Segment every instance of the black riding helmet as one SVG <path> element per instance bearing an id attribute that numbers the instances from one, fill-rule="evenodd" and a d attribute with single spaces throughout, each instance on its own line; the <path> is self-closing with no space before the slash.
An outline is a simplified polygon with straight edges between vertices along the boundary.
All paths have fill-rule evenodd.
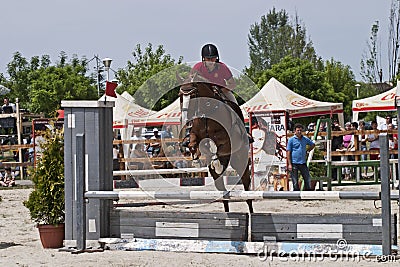
<path id="1" fill-rule="evenodd" d="M 217 59 L 216 62 L 219 62 L 219 55 L 218 50 L 216 46 L 212 44 L 207 44 L 203 46 L 201 54 L 202 56 L 203 61 L 205 57 L 206 58 L 215 58 Z"/>

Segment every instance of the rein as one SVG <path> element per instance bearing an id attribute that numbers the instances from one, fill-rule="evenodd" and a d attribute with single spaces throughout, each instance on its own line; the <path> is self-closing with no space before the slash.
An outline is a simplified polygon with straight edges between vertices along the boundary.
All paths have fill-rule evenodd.
<path id="1" fill-rule="evenodd" d="M 196 90 L 198 90 L 196 87 L 192 86 L 190 91 L 185 91 L 181 89 L 180 90 L 180 94 L 185 95 L 189 95 L 193 94 Z"/>

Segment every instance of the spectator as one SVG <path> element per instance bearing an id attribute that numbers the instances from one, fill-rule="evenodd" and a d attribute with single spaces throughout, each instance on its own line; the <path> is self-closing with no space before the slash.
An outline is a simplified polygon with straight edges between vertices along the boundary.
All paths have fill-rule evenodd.
<path id="1" fill-rule="evenodd" d="M 174 138 L 174 135 L 173 134 L 171 125 L 167 125 L 163 131 L 161 131 L 160 135 L 162 139 L 170 138 Z"/>
<path id="2" fill-rule="evenodd" d="M 120 169 L 119 164 L 119 159 L 118 155 L 119 153 L 119 149 L 118 145 L 113 145 L 113 170 L 116 171 L 114 170 L 118 170 Z"/>
<path id="3" fill-rule="evenodd" d="M 2 126 L 4 130 L 4 134 L 9 135 L 18 133 L 17 132 L 16 118 L 12 117 L 8 117 L 10 118 L 3 118 L 2 121 Z M 5 97 L 3 101 L 4 104 L 2 106 L 2 113 L 8 114 L 17 112 L 16 111 L 16 107 L 14 103 L 10 103 L 8 97 Z"/>
<path id="4" fill-rule="evenodd" d="M 390 133 L 388 134 L 389 144 L 389 150 L 394 150 L 394 151 L 398 150 L 398 135 L 397 133 L 393 134 L 394 133 Z M 394 125 L 391 123 L 389 123 L 387 129 L 390 131 L 395 129 Z M 397 158 L 397 154 L 390 154 L 390 158 L 393 159 Z"/>
<path id="5" fill-rule="evenodd" d="M 14 113 L 16 112 L 16 108 L 15 104 L 10 102 L 8 97 L 5 97 L 3 101 L 2 109 L 3 113 Z"/>
<path id="6" fill-rule="evenodd" d="M 131 136 L 131 140 L 135 140 L 136 141 L 141 140 L 145 140 L 146 138 L 142 136 L 142 129 L 139 127 L 135 127 L 133 131 L 133 136 Z M 129 148 L 130 153 L 134 150 L 136 145 L 138 144 L 136 143 L 134 143 L 130 145 L 130 150 Z"/>
<path id="7" fill-rule="evenodd" d="M 362 133 L 359 135 L 360 149 L 362 151 L 367 151 L 367 145 L 368 135 Z M 360 121 L 359 124 L 359 130 L 361 131 L 365 131 L 365 123 L 364 121 Z M 368 155 L 366 154 L 362 154 L 361 156 L 361 160 L 364 161 L 365 161 L 368 159 Z M 362 175 L 362 176 L 367 177 L 367 172 L 368 168 L 366 167 L 364 167 L 364 172 Z"/>
<path id="8" fill-rule="evenodd" d="M 307 131 L 310 132 L 314 132 L 315 130 L 315 124 L 316 123 L 313 122 L 309 123 L 309 124 L 307 128 Z"/>
<path id="9" fill-rule="evenodd" d="M 152 157 L 157 156 L 160 152 L 161 146 L 159 142 L 157 141 L 158 142 L 153 142 L 148 145 L 146 150 Z M 153 136 L 149 139 L 154 140 L 159 140 L 161 137 L 157 128 L 154 128 L 153 131 Z"/>
<path id="10" fill-rule="evenodd" d="M 391 116 L 387 115 L 385 118 L 385 122 L 379 125 L 378 130 L 386 130 L 388 129 L 388 125 L 391 124 L 392 124 L 392 120 Z"/>
<path id="11" fill-rule="evenodd" d="M 331 150 L 332 151 L 334 151 L 341 150 L 343 145 L 343 135 L 333 135 L 332 139 Z M 338 122 L 339 121 L 334 121 L 332 125 L 332 131 L 335 132 L 341 131 L 343 130 L 340 126 Z M 337 171 L 338 171 L 335 167 L 332 172 L 332 180 L 337 180 Z M 332 161 L 340 161 L 342 157 L 338 156 L 332 156 Z"/>
<path id="12" fill-rule="evenodd" d="M 130 156 L 130 158 L 143 158 L 141 159 L 147 158 L 147 154 L 145 150 L 145 147 L 143 143 L 138 143 L 134 146 L 136 147 L 131 151 Z M 144 169 L 145 165 L 146 167 L 146 168 L 151 166 L 147 166 L 148 164 L 143 163 L 145 162 L 133 162 L 129 165 L 132 166 L 136 166 L 137 169 Z"/>
<path id="13" fill-rule="evenodd" d="M 290 172 L 294 191 L 301 191 L 298 182 L 298 171 L 300 171 L 305 185 L 305 190 L 311 190 L 311 177 L 306 162 L 306 157 L 307 151 L 312 150 L 315 146 L 313 141 L 307 137 L 302 135 L 303 126 L 297 123 L 294 128 L 296 134 L 288 140 L 287 149 L 288 169 Z M 308 150 L 306 149 L 308 144 Z"/>
<path id="14" fill-rule="evenodd" d="M 11 168 L 6 166 L 4 175 L 1 175 L 0 178 L 0 185 L 6 187 L 11 187 L 16 185 L 15 182 L 15 173 L 11 171 Z"/>
<path id="15" fill-rule="evenodd" d="M 343 135 L 342 151 L 350 151 L 353 149 L 354 145 L 354 135 L 350 133 Z M 345 167 L 341 169 L 345 180 L 349 180 L 351 177 L 351 168 L 349 167 Z M 352 157 L 347 155 L 343 155 L 342 157 L 341 155 L 341 161 L 348 161 L 353 160 Z M 351 123 L 349 122 L 348 121 L 345 125 L 345 130 L 348 131 L 352 130 L 353 128 Z"/>
<path id="16" fill-rule="evenodd" d="M 372 130 L 373 130 L 377 131 L 368 135 L 368 140 L 370 143 L 370 150 L 378 150 L 378 152 L 380 148 L 379 143 L 379 133 L 377 127 L 377 123 L 376 121 L 372 121 L 371 124 Z M 378 160 L 379 158 L 379 154 L 370 154 L 370 159 L 373 160 Z"/>

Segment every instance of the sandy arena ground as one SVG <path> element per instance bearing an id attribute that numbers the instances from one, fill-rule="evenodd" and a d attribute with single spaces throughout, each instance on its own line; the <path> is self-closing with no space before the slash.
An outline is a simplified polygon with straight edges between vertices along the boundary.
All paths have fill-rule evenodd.
<path id="1" fill-rule="evenodd" d="M 296 261 L 289 258 L 275 258 L 263 261 L 255 255 L 187 253 L 140 251 L 110 251 L 76 254 L 72 254 L 68 252 L 60 252 L 56 249 L 43 249 L 40 242 L 38 231 L 30 219 L 28 210 L 23 206 L 22 202 L 27 199 L 31 189 L 12 189 L 8 190 L 0 190 L 1 201 L 0 230 L 0 266 L 101 266 L 240 266 L 379 266 L 400 265 L 400 258 L 393 262 L 378 263 L 376 257 L 364 260 L 344 259 L 335 260 L 325 259 L 312 259 Z M 255 212 L 309 213 L 381 213 L 374 206 L 373 201 L 346 200 L 336 201 L 300 201 L 271 200 L 254 202 Z M 222 212 L 223 208 L 221 203 L 197 205 L 184 208 L 189 211 L 199 211 Z M 379 191 L 379 186 L 359 186 L 355 187 L 335 187 L 334 190 L 358 190 L 362 191 L 373 190 Z M 231 212 L 247 211 L 246 203 L 231 203 Z M 154 206 L 150 209 L 178 211 L 181 207 L 175 206 Z M 398 212 L 398 205 L 393 201 L 392 212 Z"/>

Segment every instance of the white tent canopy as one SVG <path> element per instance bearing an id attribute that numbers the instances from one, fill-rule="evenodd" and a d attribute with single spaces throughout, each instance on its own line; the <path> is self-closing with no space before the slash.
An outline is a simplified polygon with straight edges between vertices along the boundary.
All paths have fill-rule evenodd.
<path id="1" fill-rule="evenodd" d="M 113 109 L 113 128 L 126 128 L 130 125 L 134 125 L 134 120 L 151 115 L 155 113 L 155 111 L 150 110 L 140 106 L 134 102 L 134 98 L 127 92 L 123 92 L 121 95 L 116 92 L 117 98 L 112 97 L 103 95 L 98 101 L 114 101 L 115 105 Z"/>
<path id="2" fill-rule="evenodd" d="M 144 116 L 139 120 L 135 120 L 135 124 L 137 125 L 141 125 L 154 126 L 171 124 L 176 125 L 180 124 L 181 119 L 180 100 L 178 97 L 175 101 L 168 106 L 161 110 L 148 115 L 149 116 Z"/>
<path id="3" fill-rule="evenodd" d="M 287 111 L 291 118 L 326 115 L 339 114 L 339 120 L 342 125 L 343 123 L 343 104 L 339 103 L 323 102 L 309 99 L 294 92 L 274 78 L 271 78 L 254 97 L 241 106 L 242 110 L 246 111 L 246 113 L 265 113 L 275 111 Z"/>
<path id="4" fill-rule="evenodd" d="M 373 96 L 367 98 L 354 100 L 352 103 L 353 118 L 351 119 L 354 121 L 358 121 L 358 116 L 359 112 L 383 111 L 396 111 L 395 103 L 396 95 L 397 88 L 395 87 L 383 93 Z"/>
<path id="5" fill-rule="evenodd" d="M 109 96 L 104 95 L 97 101 L 114 101 L 115 105 L 113 109 L 113 129 L 120 129 L 121 139 L 124 140 L 129 140 L 132 134 L 136 119 L 148 116 L 156 112 L 142 107 L 134 102 L 134 98 L 127 92 L 123 92 L 122 95 L 116 93 L 117 97 L 116 98 Z M 128 155 L 129 145 L 124 144 L 124 155 L 125 159 Z"/>

